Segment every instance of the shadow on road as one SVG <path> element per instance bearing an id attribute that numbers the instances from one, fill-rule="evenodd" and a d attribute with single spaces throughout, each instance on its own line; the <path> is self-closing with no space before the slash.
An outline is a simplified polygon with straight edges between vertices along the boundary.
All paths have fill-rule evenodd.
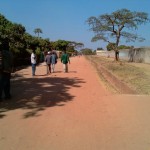
<path id="1" fill-rule="evenodd" d="M 39 111 L 42 111 L 49 107 L 59 106 L 63 106 L 68 102 L 72 100 L 75 96 L 70 94 L 68 90 L 72 87 L 76 87 L 76 88 L 80 87 L 80 83 L 84 83 L 83 79 L 75 78 L 67 78 L 53 77 L 49 76 L 51 77 L 39 78 L 21 78 L 12 82 L 12 92 L 13 98 L 10 100 L 5 101 L 4 99 L 2 103 L 0 103 L 0 119 L 1 119 L 6 116 L 6 112 L 17 109 L 24 109 L 25 111 L 25 115 L 24 113 L 23 118 L 35 117 L 39 116 Z"/>

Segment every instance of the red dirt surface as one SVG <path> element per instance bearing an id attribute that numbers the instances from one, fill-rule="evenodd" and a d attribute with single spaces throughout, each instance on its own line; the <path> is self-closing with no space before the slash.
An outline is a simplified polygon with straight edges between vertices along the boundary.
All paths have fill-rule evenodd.
<path id="1" fill-rule="evenodd" d="M 90 63 L 83 57 L 72 57 L 69 66 L 69 73 L 63 73 L 62 66 L 59 60 L 56 66 L 55 72 L 48 76 L 46 75 L 46 67 L 44 63 L 38 66 L 35 77 L 31 77 L 31 67 L 26 68 L 18 71 L 12 81 L 12 92 L 13 98 L 9 101 L 3 101 L 0 105 L 0 150 L 146 150 L 150 149 L 150 116 L 149 118 L 150 110 L 149 108 L 150 104 L 150 97 L 143 95 L 119 95 L 111 93 L 104 85 L 97 73 Z"/>

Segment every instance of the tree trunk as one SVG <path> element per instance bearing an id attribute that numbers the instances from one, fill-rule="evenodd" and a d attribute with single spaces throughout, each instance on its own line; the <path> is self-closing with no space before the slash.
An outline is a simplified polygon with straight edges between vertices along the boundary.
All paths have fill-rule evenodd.
<path id="1" fill-rule="evenodd" d="M 115 60 L 118 61 L 119 59 L 119 51 L 117 49 L 115 52 Z"/>
<path id="2" fill-rule="evenodd" d="M 119 59 L 119 52 L 118 48 L 120 37 L 120 32 L 118 30 L 117 37 L 116 45 L 115 52 L 115 58 L 117 62 Z"/>

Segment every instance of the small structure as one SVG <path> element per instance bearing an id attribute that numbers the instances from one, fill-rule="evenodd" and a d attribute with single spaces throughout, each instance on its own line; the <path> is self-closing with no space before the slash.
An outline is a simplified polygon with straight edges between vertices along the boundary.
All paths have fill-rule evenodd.
<path id="1" fill-rule="evenodd" d="M 102 56 L 106 56 L 108 53 L 108 51 L 106 50 L 96 50 L 96 55 Z"/>

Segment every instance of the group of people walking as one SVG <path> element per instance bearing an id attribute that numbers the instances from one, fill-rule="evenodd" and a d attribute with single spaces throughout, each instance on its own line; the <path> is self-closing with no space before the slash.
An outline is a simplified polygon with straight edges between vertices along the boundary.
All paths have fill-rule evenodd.
<path id="1" fill-rule="evenodd" d="M 56 53 L 53 51 L 51 52 L 49 51 L 46 56 L 45 59 L 45 60 L 47 67 L 47 75 L 51 73 L 54 73 L 55 65 L 57 62 L 58 57 Z"/>
<path id="2" fill-rule="evenodd" d="M 54 51 L 48 51 L 45 56 L 44 60 L 46 64 L 46 71 L 47 75 L 52 74 L 50 73 L 54 73 L 55 69 L 55 65 L 57 64 L 58 57 L 57 53 L 53 50 Z M 69 55 L 66 53 L 66 50 L 64 50 L 63 53 L 60 58 L 61 60 L 62 65 L 63 63 L 63 72 L 68 72 L 68 63 L 70 63 Z M 36 68 L 36 64 L 37 64 L 36 60 L 37 60 L 35 52 L 35 50 L 33 50 L 31 56 L 32 73 L 32 76 L 35 76 Z"/>
<path id="3" fill-rule="evenodd" d="M 10 89 L 10 83 L 12 67 L 13 62 L 13 57 L 11 52 L 10 51 L 9 47 L 9 43 L 7 40 L 0 45 L 0 102 L 1 102 L 3 98 L 2 96 L 4 91 L 4 99 L 9 99 L 11 98 Z M 58 57 L 55 51 L 48 51 L 44 59 L 47 67 L 47 75 L 54 72 L 55 70 L 55 66 L 57 62 L 58 58 Z M 68 72 L 68 63 L 70 63 L 69 55 L 64 51 L 60 58 L 63 65 L 63 72 Z M 32 74 L 32 76 L 35 76 L 37 62 L 37 58 L 35 52 L 35 50 L 33 50 L 31 56 Z"/>

